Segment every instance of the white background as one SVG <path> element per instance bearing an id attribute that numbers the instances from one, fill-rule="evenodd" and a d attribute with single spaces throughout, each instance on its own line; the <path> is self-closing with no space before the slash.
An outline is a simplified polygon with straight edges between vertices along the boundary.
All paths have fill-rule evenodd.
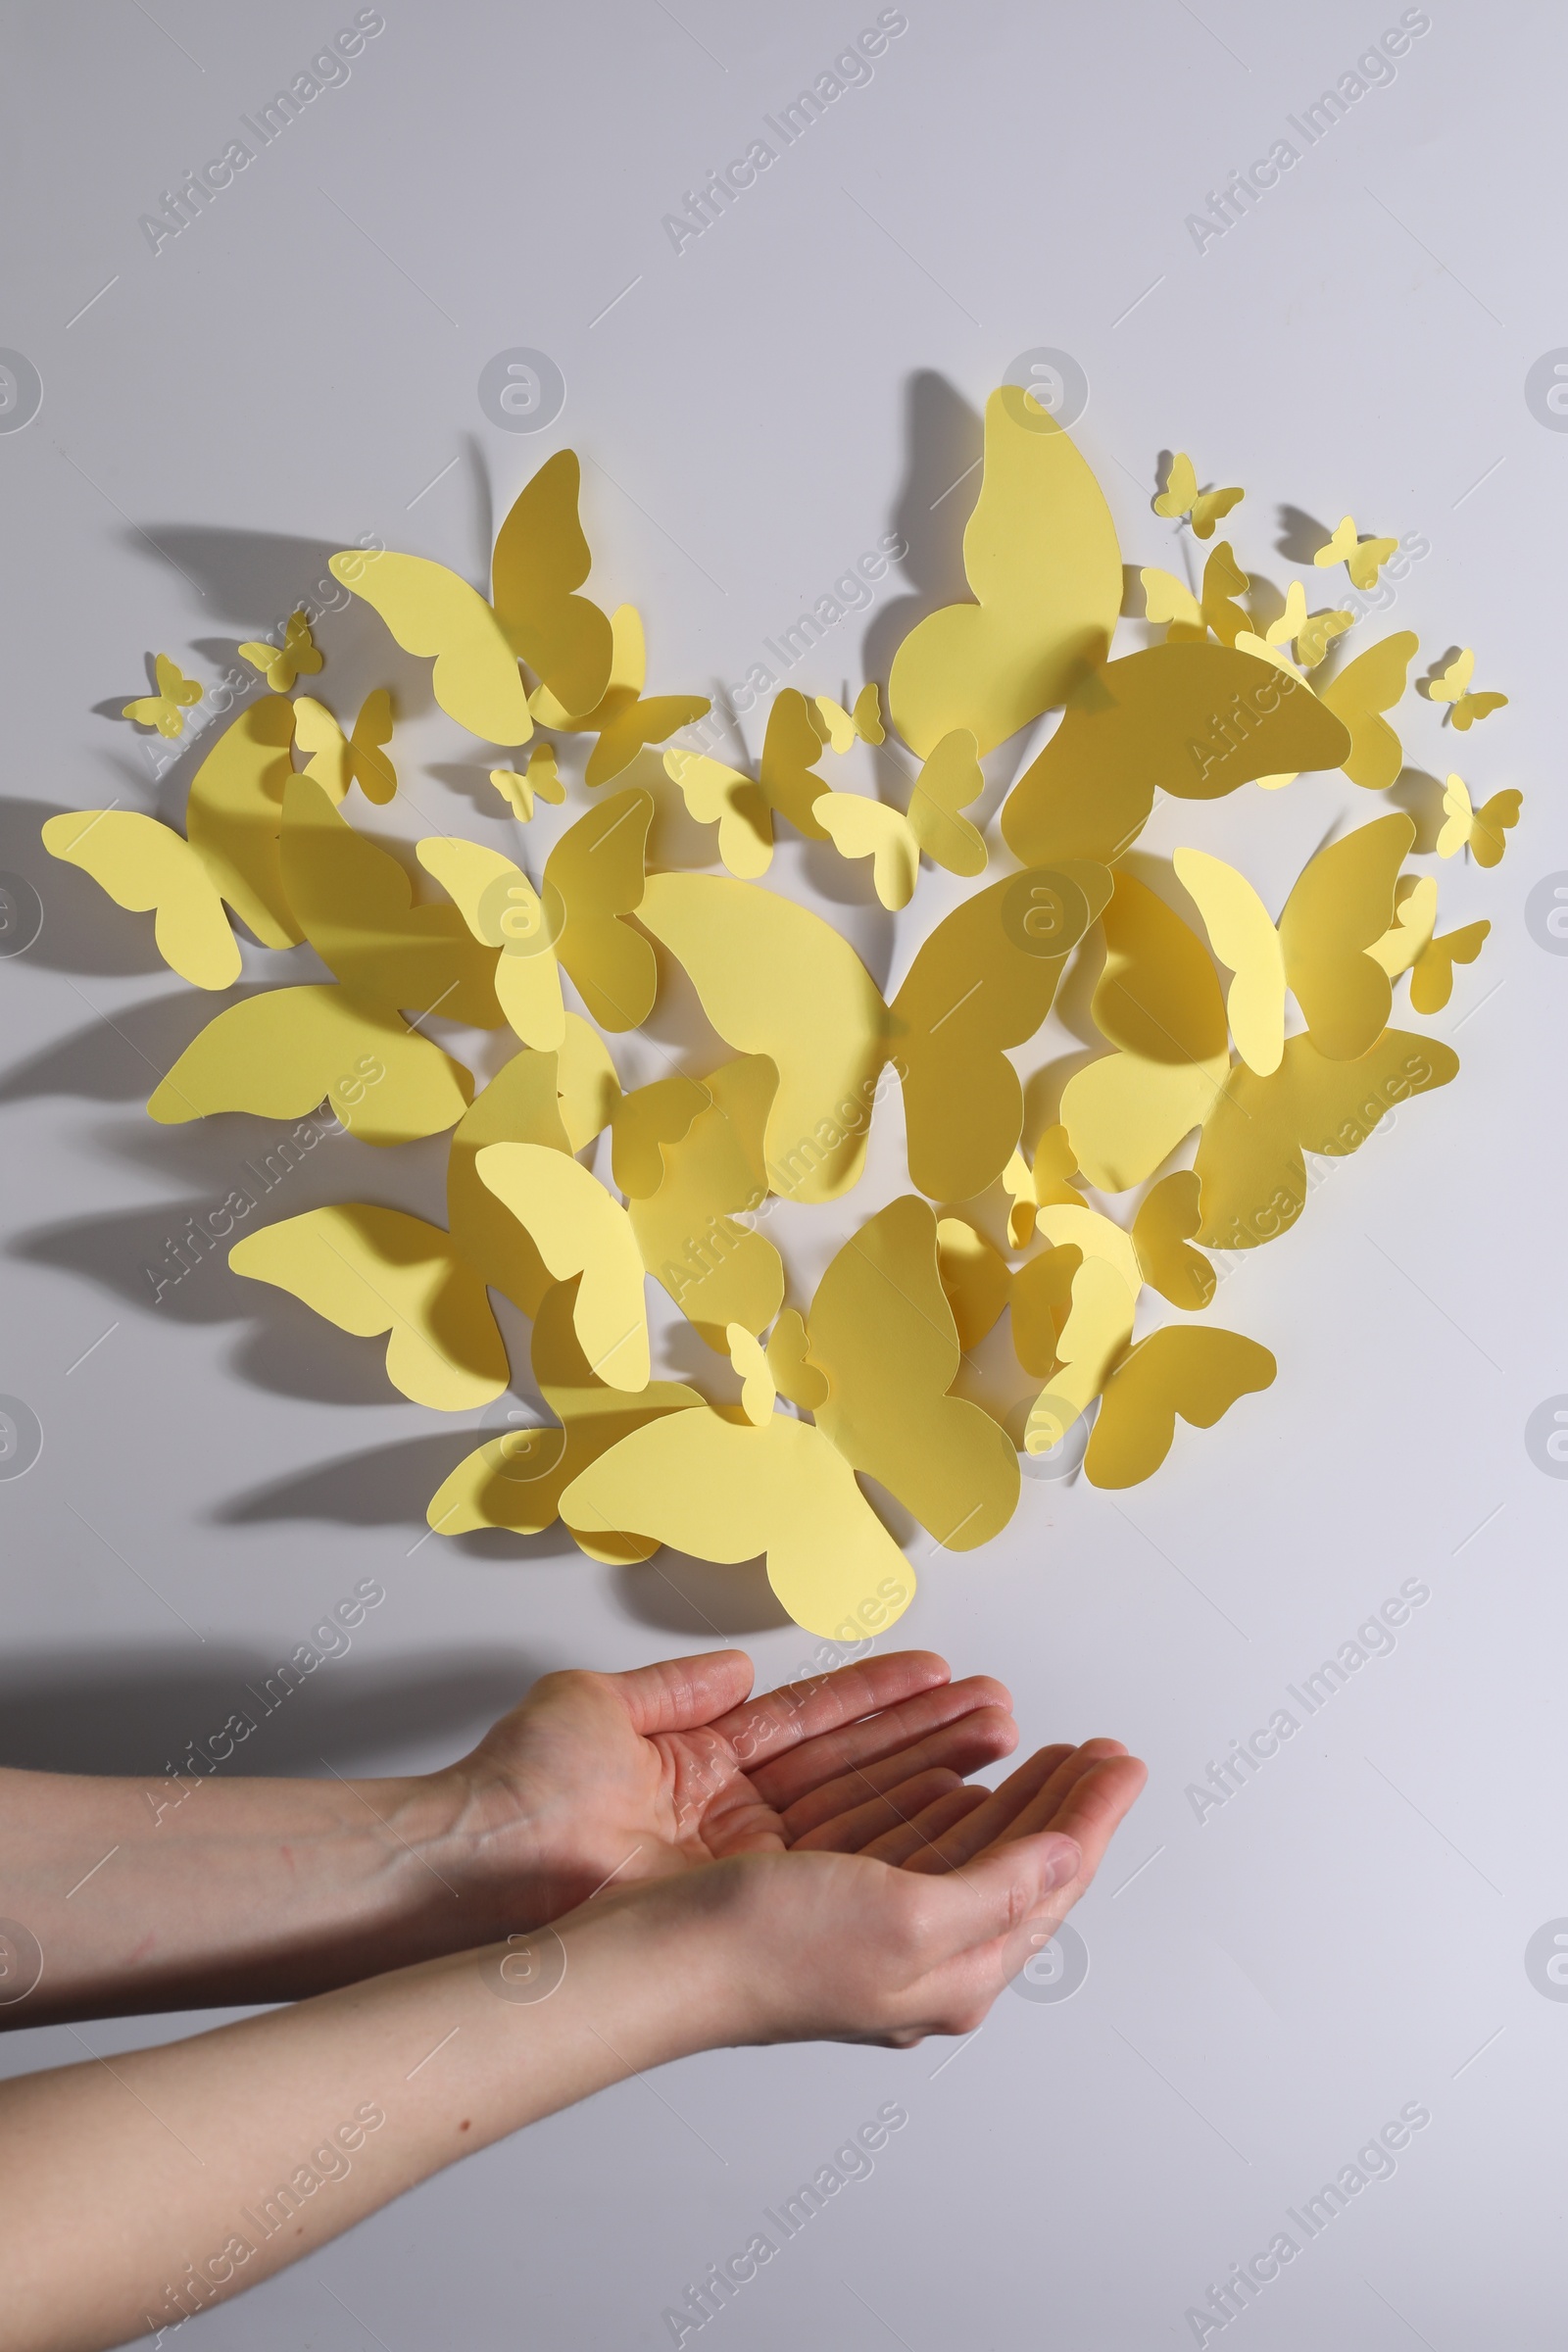
<path id="1" fill-rule="evenodd" d="M 1 1493 L 4 1760 L 159 1774 L 362 1577 L 389 1597 L 274 1733 L 266 1770 L 401 1770 L 443 1761 L 547 1665 L 615 1666 L 739 1636 L 772 1683 L 809 1651 L 751 1569 L 598 1569 L 556 1539 L 419 1544 L 425 1497 L 475 1436 L 389 1395 L 377 1353 L 210 1262 L 155 1308 L 142 1267 L 277 1131 L 250 1118 L 158 1130 L 141 1102 L 213 1007 L 156 962 L 149 932 L 37 849 L 37 823 L 60 806 L 171 807 L 119 709 L 159 648 L 210 680 L 319 579 L 323 555 L 369 532 L 483 578 L 495 517 L 553 448 L 582 451 L 596 596 L 644 610 L 655 688 L 711 691 L 889 530 L 911 546 L 872 612 L 837 630 L 808 691 L 858 685 L 915 614 L 963 591 L 956 556 L 985 393 L 1029 347 L 1066 348 L 1090 379 L 1077 439 L 1102 478 L 1131 564 L 1176 560 L 1149 502 L 1162 449 L 1250 493 L 1228 525 L 1242 564 L 1283 591 L 1305 517 L 1425 537 L 1387 624 L 1420 631 L 1418 670 L 1463 642 L 1512 705 L 1456 746 L 1413 694 L 1400 711 L 1424 847 L 1446 767 L 1527 796 L 1501 869 L 1444 867 L 1446 922 L 1490 914 L 1494 936 L 1432 1027 L 1465 1066 L 1326 1179 L 1292 1236 L 1228 1271 L 1214 1313 L 1276 1350 L 1279 1381 L 1128 1495 L 1033 1481 L 1007 1534 L 980 1554 L 927 1559 L 903 1635 L 1009 1681 L 1028 1741 L 1114 1733 L 1151 1761 L 1151 1784 L 1080 1915 L 1089 1981 L 1060 2006 L 1004 1995 L 972 2045 L 717 2053 L 620 2087 L 472 2160 L 190 2331 L 216 2348 L 662 2344 L 661 2312 L 893 2096 L 909 2125 L 705 2333 L 733 2346 L 1136 2347 L 1195 2340 L 1184 2313 L 1409 2101 L 1432 2123 L 1235 2324 L 1259 2348 L 1559 2343 L 1565 2008 L 1527 1979 L 1526 1941 L 1568 1907 L 1560 1820 L 1563 1486 L 1531 1462 L 1524 1422 L 1568 1382 L 1559 1253 L 1561 960 L 1525 924 L 1530 888 L 1568 863 L 1549 681 L 1560 659 L 1549 580 L 1568 449 L 1526 406 L 1526 371 L 1568 337 L 1558 238 L 1563 25 L 1548 8 L 1435 0 L 1429 32 L 1244 219 L 1200 252 L 1185 220 L 1399 18 L 1369 0 L 983 6 L 909 0 L 907 30 L 720 221 L 677 256 L 661 222 L 876 13 L 636 0 L 554 10 L 387 2 L 385 31 L 191 226 L 153 255 L 137 219 L 302 68 L 352 10 L 102 0 L 10 12 L 0 336 L 42 373 L 42 412 L 0 445 L 8 732 L 0 861 L 41 894 L 43 935 L 0 973 L 7 1045 L 0 1384 L 41 1418 L 42 1458 Z M 1200 1822 L 1185 1791 L 1411 1576 L 1431 1600 L 1240 1794 Z M 1343 779 L 1315 778 L 1152 827 L 1238 858 L 1273 903 L 1333 821 L 1375 812 Z M 398 839 L 451 826 L 499 843 L 478 747 L 427 710 L 399 734 L 409 795 L 380 819 Z M 441 1141 L 396 1157 L 334 1142 L 297 1173 L 288 1208 L 368 1196 L 440 1212 Z M 770 880 L 821 900 L 886 978 L 948 901 L 932 874 L 897 927 L 790 841 Z M 499 429 L 475 397 L 482 366 L 514 345 L 551 353 L 568 387 L 562 416 L 533 437 Z M 391 674 L 385 640 L 364 616 L 322 624 L 335 706 Z M 13 2036 L 13 2068 L 81 2056 L 65 2031 Z M 1028 1072 L 1083 1046 L 1055 1030 L 1017 1057 Z M 86 2030 L 104 2053 L 148 2037 L 130 2023 Z M 994 760 L 988 817 L 1026 746 Z M 700 860 L 702 839 L 669 826 L 663 855 Z M 897 1186 L 896 1113 L 876 1164 Z"/>

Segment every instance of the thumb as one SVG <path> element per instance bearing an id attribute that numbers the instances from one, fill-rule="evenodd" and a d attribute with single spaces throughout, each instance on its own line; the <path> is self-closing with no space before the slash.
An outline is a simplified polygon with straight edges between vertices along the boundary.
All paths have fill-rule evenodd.
<path id="1" fill-rule="evenodd" d="M 1053 1892 L 1068 1886 L 1081 1868 L 1081 1850 L 1075 1838 L 1047 1831 L 993 1847 L 935 1883 L 951 1893 L 950 1956 L 1005 1937 L 1024 1928 L 1047 1904 Z"/>

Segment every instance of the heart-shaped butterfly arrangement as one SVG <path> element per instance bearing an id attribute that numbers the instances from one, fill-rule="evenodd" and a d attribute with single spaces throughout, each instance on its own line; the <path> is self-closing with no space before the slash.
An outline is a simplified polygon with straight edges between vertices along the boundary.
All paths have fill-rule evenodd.
<path id="1" fill-rule="evenodd" d="M 450 1412 L 492 1404 L 512 1379 L 492 1290 L 532 1318 L 532 1373 L 557 1425 L 502 1431 L 458 1464 L 428 1506 L 436 1532 L 565 1526 L 591 1559 L 634 1562 L 666 1544 L 718 1563 L 765 1556 L 774 1592 L 806 1628 L 856 1639 L 901 1614 L 914 1574 L 858 1480 L 874 1478 L 941 1547 L 963 1551 L 998 1534 L 1018 1504 L 1021 1461 L 1075 1446 L 1094 1485 L 1131 1486 L 1164 1461 L 1179 1419 L 1205 1430 L 1275 1375 L 1266 1348 L 1201 1321 L 1217 1287 L 1207 1250 L 1249 1250 L 1291 1229 L 1307 1198 L 1306 1154 L 1350 1154 L 1393 1104 L 1448 1082 L 1459 1065 L 1446 1043 L 1389 1024 L 1401 976 L 1417 1013 L 1440 1010 L 1490 926 L 1437 934 L 1437 881 L 1402 871 L 1416 827 L 1398 808 L 1344 834 L 1309 859 L 1275 923 L 1250 881 L 1203 849 L 1124 863 L 1160 794 L 1188 804 L 1330 769 L 1372 791 L 1395 784 L 1403 751 L 1385 714 L 1403 695 L 1416 638 L 1393 634 L 1313 683 L 1353 614 L 1308 610 L 1298 581 L 1268 625 L 1227 541 L 1212 547 L 1198 590 L 1162 569 L 1142 572 L 1148 644 L 1112 659 L 1125 580 L 1113 520 L 1083 455 L 1025 392 L 1004 386 L 987 402 L 983 481 L 963 543 L 972 600 L 929 613 L 901 642 L 888 678 L 888 717 L 913 765 L 889 748 L 875 684 L 852 704 L 776 691 L 755 775 L 694 748 L 668 748 L 655 773 L 715 836 L 722 872 L 645 870 L 654 793 L 611 784 L 710 711 L 704 697 L 649 696 L 639 615 L 589 602 L 575 457 L 553 457 L 513 505 L 494 549 L 491 598 L 423 558 L 355 550 L 330 566 L 409 655 L 433 659 L 433 699 L 462 727 L 529 760 L 490 771 L 503 822 L 565 799 L 557 747 L 588 735 L 587 810 L 559 833 L 535 882 L 511 856 L 464 837 L 424 838 L 415 854 L 443 896 L 418 905 L 406 867 L 342 814 L 348 793 L 394 802 L 391 694 L 372 691 L 350 730 L 296 683 L 322 666 L 303 613 L 277 646 L 241 647 L 271 690 L 241 710 L 191 780 L 184 836 L 144 813 L 86 810 L 50 819 L 44 840 L 127 908 L 153 911 L 164 959 L 198 988 L 226 989 L 242 971 L 233 916 L 267 949 L 308 942 L 334 977 L 243 997 L 219 1012 L 170 1070 L 148 1106 L 166 1124 L 237 1111 L 295 1118 L 322 1103 L 370 1146 L 449 1135 L 446 1229 L 388 1205 L 324 1206 L 249 1232 L 229 1252 L 238 1273 L 284 1288 L 346 1332 L 385 1339 L 388 1380 L 409 1398 Z M 992 854 L 973 820 L 984 757 L 1054 709 L 1062 714 L 1000 808 L 1017 870 L 973 890 L 929 932 L 889 1003 L 850 943 L 815 911 L 762 884 L 778 821 L 857 861 L 887 909 L 910 902 L 922 861 L 976 879 Z M 838 1250 L 805 1310 L 786 1304 L 785 1263 L 763 1227 L 773 1202 L 835 1202 L 861 1177 L 875 1107 L 894 1082 L 902 1092 L 909 1184 Z M 1073 957 L 1102 953 L 1091 1017 L 1107 1050 L 1075 1070 L 1025 1158 L 1023 1088 L 1009 1054 L 1038 1036 Z M 646 1023 L 662 983 L 657 946 L 686 976 L 729 1059 L 624 1090 L 604 1038 Z M 738 1402 L 652 1376 L 648 1277 L 740 1379 Z M 1479 808 L 1452 775 L 1437 854 L 1496 863 L 1522 796 L 1503 790 Z M 955 1386 L 1005 1314 L 1017 1369 L 1039 1388 L 1007 1421 Z M 1154 510 L 1205 542 L 1243 493 L 1200 489 L 1179 455 Z M 422 1031 L 430 1017 L 514 1034 L 516 1048 L 485 1083 Z M 831 785 L 821 768 L 863 741 L 906 777 L 906 807 Z M 1397 543 L 1361 537 L 1347 515 L 1316 558 L 1370 588 Z M 1507 698 L 1471 692 L 1469 649 L 1430 678 L 1427 694 L 1466 730 Z M 160 656 L 159 690 L 126 715 L 175 736 L 200 690 Z M 1156 1295 L 1181 1313 L 1137 1337 L 1140 1308 Z"/>

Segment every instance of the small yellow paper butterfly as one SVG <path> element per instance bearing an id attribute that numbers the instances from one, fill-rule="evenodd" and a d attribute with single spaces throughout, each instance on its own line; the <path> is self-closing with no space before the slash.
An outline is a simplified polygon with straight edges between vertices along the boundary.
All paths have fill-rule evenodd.
<path id="1" fill-rule="evenodd" d="M 1234 645 L 1240 635 L 1252 631 L 1251 617 L 1233 599 L 1248 589 L 1250 577 L 1237 566 L 1229 542 L 1222 542 L 1211 552 L 1205 564 L 1200 597 L 1196 597 L 1174 574 L 1155 568 L 1145 569 L 1140 575 L 1146 596 L 1146 615 L 1152 622 L 1170 622 L 1168 642 L 1197 642 L 1205 640 L 1210 629 L 1223 644 Z"/>
<path id="2" fill-rule="evenodd" d="M 160 654 L 154 658 L 158 691 L 156 695 L 135 699 L 123 706 L 122 714 L 139 725 L 155 729 L 168 739 L 178 738 L 184 727 L 183 711 L 202 700 L 203 690 L 199 683 L 185 677 L 170 657 Z"/>
<path id="3" fill-rule="evenodd" d="M 664 770 L 680 787 L 688 812 L 698 823 L 718 823 L 718 856 L 729 873 L 743 879 L 756 879 L 770 867 L 773 846 L 770 808 L 761 786 L 731 766 L 708 756 L 673 748 L 663 754 Z"/>
<path id="4" fill-rule="evenodd" d="M 294 704 L 296 741 L 310 756 L 303 772 L 321 784 L 335 805 L 343 800 L 351 782 L 358 782 L 367 799 L 384 806 L 394 798 L 397 787 L 396 770 L 382 749 L 392 738 L 392 699 L 386 689 L 375 689 L 365 699 L 351 736 L 347 738 L 334 714 L 315 699 L 301 695 Z"/>
<path id="5" fill-rule="evenodd" d="M 300 673 L 315 674 L 323 667 L 323 657 L 315 646 L 306 612 L 301 609 L 291 614 L 285 626 L 284 643 L 280 649 L 266 641 L 253 641 L 241 644 L 238 649 L 243 658 L 264 674 L 273 692 L 289 692 Z"/>
<path id="6" fill-rule="evenodd" d="M 1446 778 L 1444 802 L 1446 819 L 1439 835 L 1438 854 L 1447 859 L 1467 846 L 1478 863 L 1490 868 L 1500 862 L 1506 848 L 1505 833 L 1518 822 L 1523 796 L 1517 789 L 1506 789 L 1492 796 L 1478 810 L 1473 807 L 1467 786 L 1456 772 Z"/>
<path id="7" fill-rule="evenodd" d="M 525 772 L 520 773 L 507 766 L 489 770 L 492 785 L 507 803 L 517 821 L 525 823 L 531 820 L 537 798 L 556 806 L 564 802 L 565 790 L 560 779 L 554 747 L 537 742 L 531 751 Z"/>
<path id="8" fill-rule="evenodd" d="M 1468 690 L 1474 666 L 1474 650 L 1466 647 L 1427 689 L 1430 701 L 1450 705 L 1449 716 L 1454 729 L 1466 732 L 1473 723 L 1507 704 L 1509 697 L 1497 692 L 1473 693 Z"/>
<path id="9" fill-rule="evenodd" d="M 851 711 L 826 695 L 814 698 L 813 723 L 836 754 L 847 754 L 857 737 L 871 745 L 880 745 L 886 738 L 880 715 L 878 687 L 873 681 L 861 689 Z"/>
<path id="10" fill-rule="evenodd" d="M 1162 492 L 1153 501 L 1153 512 L 1169 518 L 1189 518 L 1195 536 L 1205 539 L 1211 536 L 1216 522 L 1245 498 L 1245 490 L 1236 486 L 1200 493 L 1194 464 L 1184 451 L 1174 454 Z"/>
<path id="11" fill-rule="evenodd" d="M 1435 936 L 1439 890 L 1435 878 L 1429 876 L 1400 884 L 1404 894 L 1396 906 L 1395 926 L 1368 952 L 1394 979 L 1409 970 L 1411 1008 L 1423 1014 L 1435 1013 L 1447 1004 L 1452 992 L 1454 963 L 1473 963 L 1492 928 L 1488 920 L 1477 921 L 1450 934 Z"/>
<path id="12" fill-rule="evenodd" d="M 1396 551 L 1398 540 L 1389 537 L 1360 540 L 1352 515 L 1346 514 L 1327 542 L 1313 557 L 1314 565 L 1323 569 L 1344 561 L 1352 585 L 1364 591 L 1374 587 L 1381 567 Z"/>
<path id="13" fill-rule="evenodd" d="M 646 746 L 664 742 L 672 733 L 706 715 L 711 705 L 706 697 L 674 695 L 642 698 L 647 668 L 646 641 L 637 609 L 627 604 L 616 609 L 611 619 L 612 654 L 609 682 L 601 699 L 588 710 L 573 714 L 547 686 L 535 691 L 528 704 L 533 716 L 542 723 L 563 732 L 597 733 L 598 739 L 585 769 L 584 782 L 593 788 L 620 774 Z"/>
<path id="14" fill-rule="evenodd" d="M 882 906 L 896 911 L 907 904 L 914 890 L 921 851 L 951 873 L 969 875 L 984 871 L 988 857 L 982 834 L 959 810 L 977 798 L 984 784 L 973 735 L 961 727 L 941 738 L 923 764 L 906 813 L 861 794 L 827 792 L 814 801 L 812 812 L 846 858 L 873 857 L 873 884 Z"/>

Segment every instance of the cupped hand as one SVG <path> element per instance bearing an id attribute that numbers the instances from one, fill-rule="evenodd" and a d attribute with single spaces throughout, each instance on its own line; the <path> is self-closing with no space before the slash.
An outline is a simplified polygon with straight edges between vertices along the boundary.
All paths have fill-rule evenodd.
<path id="1" fill-rule="evenodd" d="M 1009 1754 L 1018 1739 L 1005 1688 L 985 1676 L 952 1682 L 946 1660 L 912 1650 L 865 1661 L 752 1698 L 752 1660 L 731 1649 L 659 1663 L 619 1675 L 573 1671 L 547 1675 L 467 1757 L 439 1777 L 452 1814 L 441 1866 L 487 1887 L 509 1926 L 518 1929 L 556 1919 L 607 1886 L 677 1873 L 726 1857 L 823 1848 L 854 1852 L 920 1821 L 920 1844 L 958 1828 L 989 1794 L 965 1787 L 963 1777 Z"/>
<path id="2" fill-rule="evenodd" d="M 885 1833 L 858 1851 L 753 1850 L 679 1882 L 644 1888 L 619 1898 L 651 1927 L 668 1923 L 684 1940 L 682 1979 L 707 2019 L 709 2040 L 764 2042 L 824 2037 L 906 2046 L 930 2034 L 968 2034 L 982 2024 L 997 1994 L 1051 1936 L 1093 1879 L 1106 1846 L 1145 1783 L 1146 1768 L 1115 1741 L 1092 1740 L 1079 1747 L 1043 1749 L 963 1820 L 928 1838 L 941 1808 L 928 1808 L 925 1834 L 915 1821 Z"/>

